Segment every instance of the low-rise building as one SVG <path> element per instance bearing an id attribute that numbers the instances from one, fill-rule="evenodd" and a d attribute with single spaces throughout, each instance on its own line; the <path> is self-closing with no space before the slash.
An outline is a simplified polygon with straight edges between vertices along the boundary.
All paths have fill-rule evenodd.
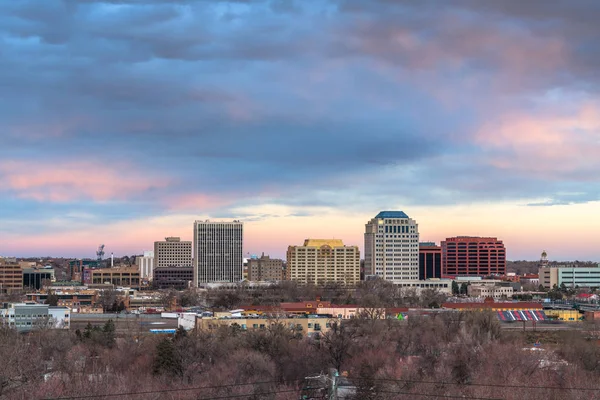
<path id="1" fill-rule="evenodd" d="M 503 286 L 497 285 L 492 286 L 488 285 L 481 285 L 473 284 L 468 286 L 467 293 L 470 297 L 477 297 L 486 298 L 490 297 L 496 299 L 506 298 L 507 299 L 512 297 L 514 291 L 512 286 L 504 285 Z"/>
<path id="2" fill-rule="evenodd" d="M 97 284 L 110 284 L 117 286 L 140 287 L 140 272 L 138 267 L 115 267 L 113 268 L 102 268 L 87 270 L 89 269 L 84 269 L 84 276 L 89 275 L 89 282 L 84 283 Z"/>
<path id="3" fill-rule="evenodd" d="M 27 303 L 3 303 L 0 312 L 0 323 L 11 328 L 13 328 L 20 332 L 28 332 L 37 329 L 49 328 L 56 329 L 70 329 L 70 310 L 65 307 L 51 307 L 45 304 Z"/>
<path id="4" fill-rule="evenodd" d="M 98 291 L 82 287 L 65 287 L 63 288 L 53 288 L 45 289 L 37 293 L 26 293 L 27 301 L 30 301 L 40 303 L 46 303 L 50 292 L 58 298 L 57 306 L 67 307 L 77 311 L 81 308 L 89 308 L 96 304 L 98 300 Z"/>
<path id="5" fill-rule="evenodd" d="M 38 268 L 31 267 L 27 268 L 23 268 L 22 273 L 23 278 L 22 285 L 24 289 L 29 290 L 39 290 L 45 285 L 50 284 L 55 281 L 55 273 L 54 269 L 45 267 L 43 268 Z"/>
<path id="6" fill-rule="evenodd" d="M 553 288 L 555 286 L 559 287 L 564 284 L 568 288 L 584 287 L 595 288 L 600 288 L 600 265 L 595 267 L 579 267 L 569 266 L 543 267 L 539 268 L 539 282 L 544 288 L 549 289 Z"/>
<path id="7" fill-rule="evenodd" d="M 424 290 L 435 290 L 447 294 L 452 294 L 452 280 L 448 279 L 429 279 L 425 280 L 398 280 L 390 281 L 395 285 L 403 288 L 410 289 L 414 289 L 418 295 Z"/>
<path id="8" fill-rule="evenodd" d="M 297 317 L 268 318 L 262 317 L 247 318 L 243 317 L 239 318 L 225 318 L 203 317 L 197 316 L 195 327 L 199 330 L 213 330 L 223 326 L 231 327 L 236 325 L 241 331 L 254 330 L 267 330 L 273 325 L 280 324 L 304 336 L 312 336 L 328 332 L 334 320 L 330 318 L 317 316 Z"/>

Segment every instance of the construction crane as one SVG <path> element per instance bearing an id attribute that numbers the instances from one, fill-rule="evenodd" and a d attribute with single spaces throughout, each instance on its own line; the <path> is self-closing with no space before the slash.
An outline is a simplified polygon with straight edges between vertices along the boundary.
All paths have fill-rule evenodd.
<path id="1" fill-rule="evenodd" d="M 103 258 L 105 253 L 104 250 L 105 245 L 103 244 L 101 244 L 98 248 L 97 253 L 96 251 L 97 259 L 98 261 L 102 261 Z"/>

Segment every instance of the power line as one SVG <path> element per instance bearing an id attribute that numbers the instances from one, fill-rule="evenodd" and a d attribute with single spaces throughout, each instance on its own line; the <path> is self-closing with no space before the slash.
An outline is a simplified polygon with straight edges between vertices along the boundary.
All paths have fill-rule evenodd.
<path id="1" fill-rule="evenodd" d="M 442 385 L 465 386 L 466 387 L 470 386 L 477 387 L 496 387 L 509 388 L 532 389 L 566 390 L 583 391 L 600 391 L 600 388 L 592 388 L 570 387 L 546 386 L 515 385 L 496 384 L 474 383 L 464 384 L 453 382 L 432 381 L 412 380 L 393 379 L 377 378 L 367 378 L 353 377 L 350 379 L 359 380 L 386 381 L 405 383 L 439 384 Z"/>
<path id="2" fill-rule="evenodd" d="M 289 390 L 284 390 L 267 392 L 257 393 L 247 393 L 239 395 L 233 395 L 214 397 L 206 398 L 202 398 L 198 400 L 216 400 L 223 399 L 238 398 L 243 397 L 258 396 L 272 394 L 274 394 L 296 392 L 301 391 L 297 389 L 293 389 Z M 311 388 L 314 389 L 325 389 L 323 388 Z"/>
<path id="3" fill-rule="evenodd" d="M 281 383 L 281 381 L 263 381 L 259 382 L 255 382 L 234 384 L 210 386 L 196 387 L 186 388 L 168 389 L 154 390 L 148 391 L 128 392 L 118 393 L 100 394 L 80 396 L 62 397 L 53 397 L 45 398 L 42 400 L 66 400 L 87 399 L 107 397 L 116 397 L 132 395 L 137 395 L 163 393 L 199 390 L 218 389 L 232 387 L 241 387 L 245 386 L 275 383 Z M 302 378 L 286 382 L 295 382 L 302 381 Z"/>
<path id="4" fill-rule="evenodd" d="M 478 400 L 505 400 L 501 398 L 481 397 L 477 397 L 457 395 L 447 395 L 424 393 L 403 392 L 389 391 L 377 391 L 377 393 L 395 394 L 400 395 L 405 395 L 425 397 L 430 397 L 446 399 L 455 399 Z"/>

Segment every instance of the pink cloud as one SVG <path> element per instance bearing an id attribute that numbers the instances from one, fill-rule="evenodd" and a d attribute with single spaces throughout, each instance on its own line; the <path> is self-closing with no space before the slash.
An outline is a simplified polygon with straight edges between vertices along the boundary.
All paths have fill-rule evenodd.
<path id="1" fill-rule="evenodd" d="M 476 142 L 492 154 L 490 161 L 492 165 L 503 169 L 530 172 L 547 176 L 559 176 L 565 173 L 596 170 L 600 169 L 600 106 L 595 103 L 586 103 L 580 105 L 576 110 L 570 113 L 551 108 L 535 114 L 515 113 L 505 115 L 486 124 L 475 135 Z"/>
<path id="2" fill-rule="evenodd" d="M 89 199 L 97 201 L 104 201 L 129 198 L 133 195 L 152 188 L 165 187 L 168 183 L 165 179 L 144 174 L 127 164 L 104 164 L 96 162 L 78 161 L 55 164 L 44 163 L 37 161 L 7 161 L 0 164 L 0 175 L 5 189 L 15 192 L 17 197 L 40 201 L 63 202 L 75 199 Z"/>

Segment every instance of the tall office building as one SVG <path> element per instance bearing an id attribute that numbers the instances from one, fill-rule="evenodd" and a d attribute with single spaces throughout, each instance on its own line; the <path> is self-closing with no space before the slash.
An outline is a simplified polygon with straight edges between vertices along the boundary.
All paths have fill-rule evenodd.
<path id="1" fill-rule="evenodd" d="M 506 252 L 503 242 L 494 237 L 481 237 L 460 236 L 449 238 L 441 242 L 442 252 L 442 274 L 445 277 L 464 276 L 477 276 L 504 275 L 506 272 Z"/>
<path id="2" fill-rule="evenodd" d="M 154 268 L 163 267 L 192 267 L 192 241 L 183 241 L 178 237 L 168 237 L 163 241 L 154 242 Z"/>
<path id="3" fill-rule="evenodd" d="M 442 254 L 441 247 L 432 242 L 423 242 L 419 244 L 419 279 L 422 280 L 434 278 L 441 278 L 441 259 Z"/>
<path id="4" fill-rule="evenodd" d="M 140 271 L 140 279 L 145 280 L 152 280 L 153 276 L 155 255 L 153 251 L 145 251 L 143 256 L 135 258 Z"/>
<path id="5" fill-rule="evenodd" d="M 239 221 L 227 222 L 195 221 L 194 226 L 194 285 L 211 282 L 238 282 L 242 280 L 243 262 L 243 223 Z"/>
<path id="6" fill-rule="evenodd" d="M 402 211 L 382 211 L 366 224 L 365 237 L 365 275 L 374 275 L 387 280 L 419 280 L 419 241 L 418 224 Z"/>
<path id="7" fill-rule="evenodd" d="M 324 284 L 330 282 L 339 282 L 348 285 L 353 285 L 359 282 L 360 278 L 360 254 L 357 246 L 345 246 L 341 240 L 337 239 L 306 239 L 303 246 L 289 246 L 287 253 L 287 279 L 302 283 Z"/>

